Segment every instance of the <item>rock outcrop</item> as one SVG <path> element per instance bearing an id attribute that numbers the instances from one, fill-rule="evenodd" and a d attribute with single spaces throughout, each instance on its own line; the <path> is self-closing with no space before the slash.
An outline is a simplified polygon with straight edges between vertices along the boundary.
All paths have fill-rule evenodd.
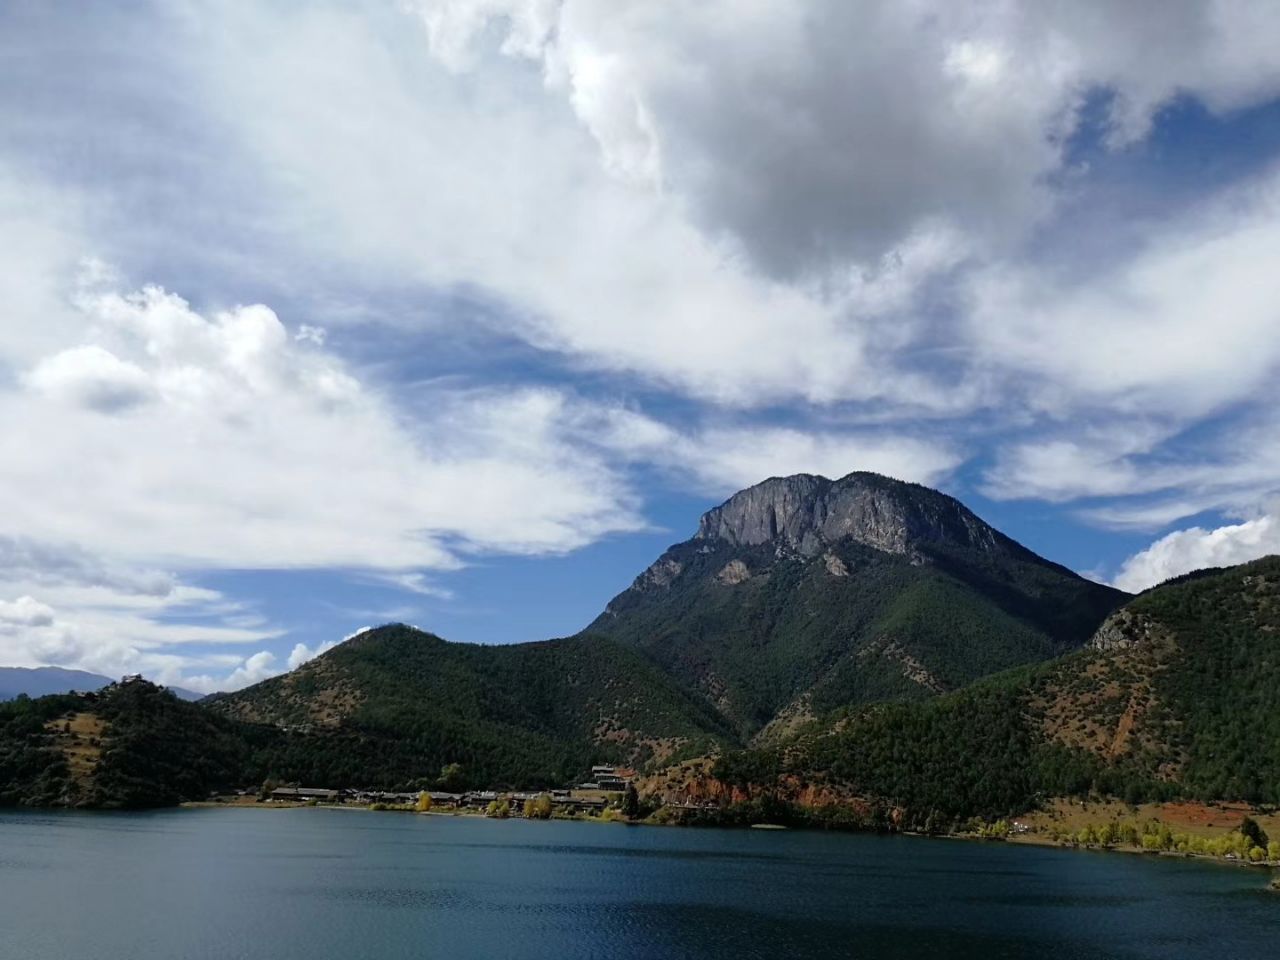
<path id="1" fill-rule="evenodd" d="M 1149 617 L 1124 607 L 1108 617 L 1088 642 L 1087 647 L 1094 650 L 1106 652 L 1127 650 L 1143 646 L 1148 646 L 1164 637 L 1169 632 Z"/>
<path id="2" fill-rule="evenodd" d="M 847 539 L 891 553 L 910 556 L 923 544 L 944 543 L 985 552 L 1021 550 L 953 498 L 921 486 L 859 471 L 836 481 L 805 474 L 767 480 L 740 492 L 702 517 L 695 539 L 725 541 L 736 546 L 753 546 L 771 542 L 806 557 L 818 556 L 831 544 Z"/>

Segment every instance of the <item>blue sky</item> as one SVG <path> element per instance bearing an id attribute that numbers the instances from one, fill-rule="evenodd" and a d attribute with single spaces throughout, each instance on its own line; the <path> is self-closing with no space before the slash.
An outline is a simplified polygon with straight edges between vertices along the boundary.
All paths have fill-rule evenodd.
<path id="1" fill-rule="evenodd" d="M 134 672 L 202 690 L 235 688 L 296 665 L 364 625 L 402 619 L 456 640 L 508 643 L 576 632 L 709 506 L 772 474 L 872 470 L 944 488 L 1035 551 L 1132 591 L 1197 567 L 1238 562 L 1280 549 L 1280 424 L 1272 397 L 1280 364 L 1280 64 L 1280 15 L 1270 3 L 1029 4 L 751 1 L 455 0 L 296 4 L 140 3 L 105 5 L 20 2 L 0 9 L 0 449 L 0 662 Z"/>

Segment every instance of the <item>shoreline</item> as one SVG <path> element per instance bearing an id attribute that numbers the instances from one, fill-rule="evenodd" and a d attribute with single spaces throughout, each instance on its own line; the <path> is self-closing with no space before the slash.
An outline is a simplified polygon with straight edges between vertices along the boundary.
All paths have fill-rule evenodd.
<path id="1" fill-rule="evenodd" d="M 1028 833 L 1000 838 L 961 833 L 929 834 L 913 831 L 853 831 L 840 832 L 877 833 L 922 839 L 990 843 L 1058 849 L 1092 853 L 1133 855 L 1172 860 L 1192 860 L 1225 866 L 1257 869 L 1274 875 L 1268 888 L 1280 892 L 1280 861 L 1257 861 L 1175 850 L 1150 850 L 1128 845 L 1083 845 Z M 230 803 L 207 800 L 182 802 L 177 808 L 204 809 L 269 809 L 284 810 L 307 809 L 342 810 L 353 812 L 411 814 L 415 816 L 464 817 L 488 820 L 542 820 L 523 816 L 500 818 L 490 817 L 481 809 L 446 809 L 422 811 L 397 809 L 374 810 L 369 807 L 346 804 L 315 804 L 288 802 L 258 803 Z M 762 823 L 750 824 L 703 825 L 585 816 L 547 818 L 545 822 L 569 822 L 652 827 L 676 827 L 774 831 L 792 830 L 822 832 L 822 828 L 812 826 Z"/>

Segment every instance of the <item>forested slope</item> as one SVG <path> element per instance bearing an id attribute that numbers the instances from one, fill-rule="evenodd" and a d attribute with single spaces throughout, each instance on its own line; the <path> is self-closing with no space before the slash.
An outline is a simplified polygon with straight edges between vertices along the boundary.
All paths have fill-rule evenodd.
<path id="1" fill-rule="evenodd" d="M 466 782 L 477 785 L 556 786 L 586 773 L 592 763 L 608 760 L 639 765 L 710 750 L 733 739 L 724 722 L 706 703 L 679 687 L 638 652 L 618 645 L 579 638 L 504 646 L 451 643 L 405 625 L 391 625 L 364 632 L 293 672 L 212 702 L 211 709 L 238 719 L 280 728 L 296 734 L 273 749 L 265 764 L 279 775 L 332 785 L 390 785 L 433 781 L 445 765 L 460 764 Z"/>
<path id="2" fill-rule="evenodd" d="M 839 711 L 810 724 L 781 747 L 726 754 L 716 772 L 728 782 L 765 791 L 782 789 L 787 783 L 827 783 L 898 807 L 909 824 L 948 823 L 969 816 L 999 816 L 1026 809 L 1047 796 L 1095 793 L 1136 801 L 1177 797 L 1280 803 L 1280 557 L 1174 581 L 1145 593 L 1106 621 L 1086 650 L 978 682 L 967 689 L 926 702 L 889 704 Z"/>

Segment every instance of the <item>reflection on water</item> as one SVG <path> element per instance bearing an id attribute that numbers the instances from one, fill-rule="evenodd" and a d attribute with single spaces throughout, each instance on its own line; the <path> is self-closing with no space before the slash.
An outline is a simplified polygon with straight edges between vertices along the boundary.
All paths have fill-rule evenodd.
<path id="1" fill-rule="evenodd" d="M 834 957 L 867 960 L 917 958 L 1098 960 L 1102 958 L 1275 958 L 1280 937 L 1280 898 L 1267 893 L 1261 871 L 1163 859 L 970 843 L 826 833 L 662 829 L 324 810 L 200 809 L 131 814 L 0 813 L 0 960 L 150 960 L 270 957 L 274 960 L 383 957 L 532 958 L 611 960 Z"/>

